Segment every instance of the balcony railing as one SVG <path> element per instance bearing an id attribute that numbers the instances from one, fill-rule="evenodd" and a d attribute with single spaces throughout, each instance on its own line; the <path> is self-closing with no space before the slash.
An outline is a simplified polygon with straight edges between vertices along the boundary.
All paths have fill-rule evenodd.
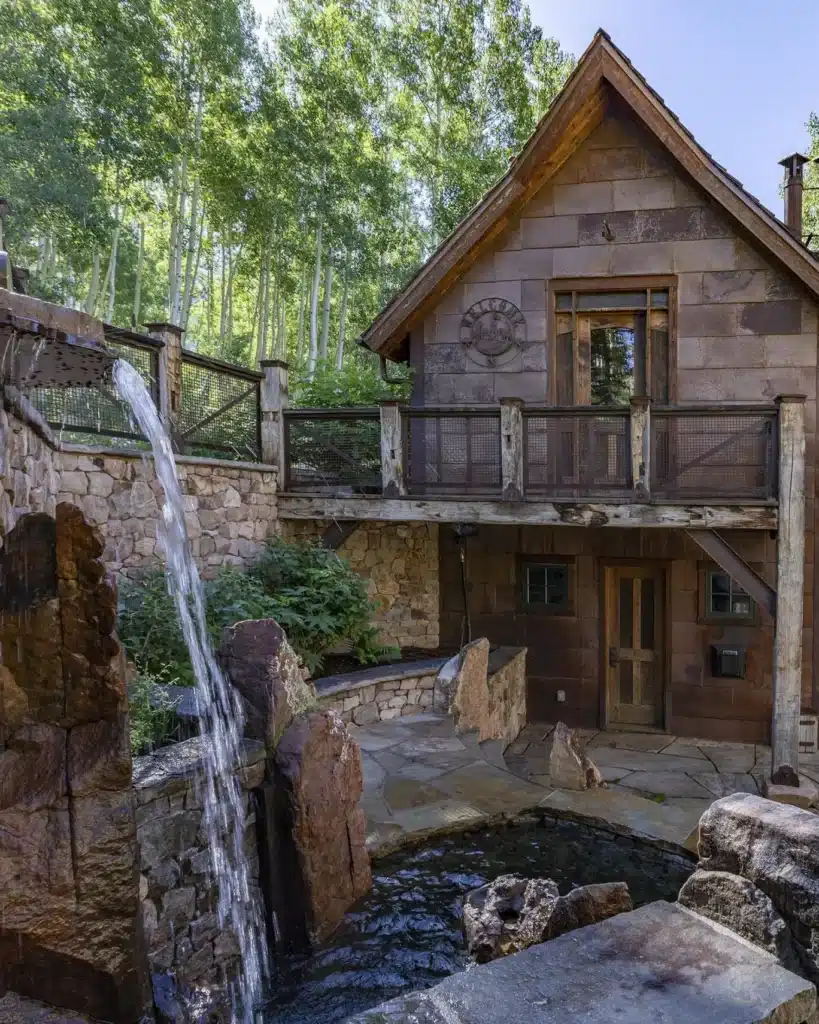
<path id="1" fill-rule="evenodd" d="M 316 410 L 283 410 L 284 490 L 293 493 L 353 494 L 516 501 L 718 502 L 775 500 L 777 492 L 777 408 L 769 405 L 652 407 L 646 399 L 633 399 L 630 408 L 577 407 L 551 408 L 525 406 L 519 399 L 508 399 L 496 407 L 429 407 L 416 409 L 389 402 L 376 409 Z"/>

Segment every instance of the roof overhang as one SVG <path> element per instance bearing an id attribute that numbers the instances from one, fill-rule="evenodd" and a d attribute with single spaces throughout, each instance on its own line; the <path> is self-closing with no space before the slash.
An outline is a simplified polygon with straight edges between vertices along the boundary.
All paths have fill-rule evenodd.
<path id="1" fill-rule="evenodd" d="M 815 295 L 819 296 L 819 262 L 786 227 L 706 152 L 604 32 L 600 30 L 520 154 L 511 163 L 508 171 L 450 234 L 399 294 L 388 304 L 359 339 L 361 344 L 382 355 L 395 358 L 410 331 L 432 310 L 442 296 L 490 246 L 523 207 L 557 171 L 602 120 L 612 95 L 618 95 L 698 185 L 774 258 Z"/>

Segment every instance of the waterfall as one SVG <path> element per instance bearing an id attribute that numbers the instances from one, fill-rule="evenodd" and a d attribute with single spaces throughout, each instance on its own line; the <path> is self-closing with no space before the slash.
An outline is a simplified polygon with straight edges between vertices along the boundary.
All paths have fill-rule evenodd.
<path id="1" fill-rule="evenodd" d="M 240 786 L 234 774 L 242 741 L 244 720 L 240 699 L 219 668 L 206 627 L 204 590 L 191 552 L 184 515 L 184 501 L 177 475 L 171 442 L 140 374 L 128 363 L 119 359 L 113 367 L 113 378 L 119 394 L 130 406 L 135 418 L 152 447 L 156 472 L 165 496 L 158 527 L 167 560 L 168 585 L 176 607 L 196 679 L 203 755 L 205 760 L 204 811 L 212 868 L 219 887 L 218 917 L 221 926 L 230 925 L 240 946 L 240 970 L 232 1013 L 235 1024 L 252 1024 L 269 970 L 265 925 L 257 900 L 251 899 L 244 845 L 244 803 Z"/>

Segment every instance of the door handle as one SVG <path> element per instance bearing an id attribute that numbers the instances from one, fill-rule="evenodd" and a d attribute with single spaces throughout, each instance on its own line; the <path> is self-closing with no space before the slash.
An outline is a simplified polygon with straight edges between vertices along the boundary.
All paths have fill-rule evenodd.
<path id="1" fill-rule="evenodd" d="M 618 655 L 618 649 L 614 647 L 609 647 L 609 665 L 614 668 L 618 663 L 619 660 Z"/>

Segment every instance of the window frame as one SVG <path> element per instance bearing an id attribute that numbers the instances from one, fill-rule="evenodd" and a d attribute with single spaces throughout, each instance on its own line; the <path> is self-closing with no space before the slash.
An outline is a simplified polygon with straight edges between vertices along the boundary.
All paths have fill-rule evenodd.
<path id="1" fill-rule="evenodd" d="M 677 330 L 678 284 L 676 275 L 629 276 L 576 278 L 553 278 L 546 283 L 547 345 L 547 364 L 549 368 L 549 379 L 547 384 L 548 404 L 557 407 L 558 382 L 557 319 L 559 313 L 565 315 L 567 311 L 557 311 L 556 295 L 571 292 L 577 295 L 593 293 L 668 291 L 668 405 L 674 405 L 677 400 Z M 573 341 L 574 349 L 572 391 L 574 407 L 592 408 L 591 404 L 580 406 L 577 401 L 578 387 L 577 331 L 576 326 L 577 311 L 575 300 L 571 314 L 574 320 Z M 650 321 L 646 323 L 646 351 L 650 352 Z M 647 295 L 646 312 L 651 310 L 650 295 Z M 583 309 L 582 314 L 590 312 Z"/>
<path id="2" fill-rule="evenodd" d="M 711 562 L 700 566 L 700 584 L 699 588 L 700 596 L 700 622 L 713 625 L 752 625 L 756 623 L 758 618 L 757 604 L 751 595 L 721 567 Z M 748 614 L 742 614 L 731 612 L 717 612 L 712 610 L 711 599 L 713 595 L 712 586 L 712 578 L 716 575 L 728 576 L 729 582 L 729 603 L 734 594 L 734 590 L 738 588 L 750 601 L 750 610 Z"/>
<path id="3" fill-rule="evenodd" d="M 527 614 L 570 617 L 575 616 L 575 582 L 574 559 L 567 557 L 550 555 L 523 556 L 519 560 L 519 597 L 521 610 Z M 565 604 L 557 605 L 550 605 L 545 602 L 529 602 L 528 573 L 531 568 L 560 568 L 566 570 L 566 597 Z"/>

